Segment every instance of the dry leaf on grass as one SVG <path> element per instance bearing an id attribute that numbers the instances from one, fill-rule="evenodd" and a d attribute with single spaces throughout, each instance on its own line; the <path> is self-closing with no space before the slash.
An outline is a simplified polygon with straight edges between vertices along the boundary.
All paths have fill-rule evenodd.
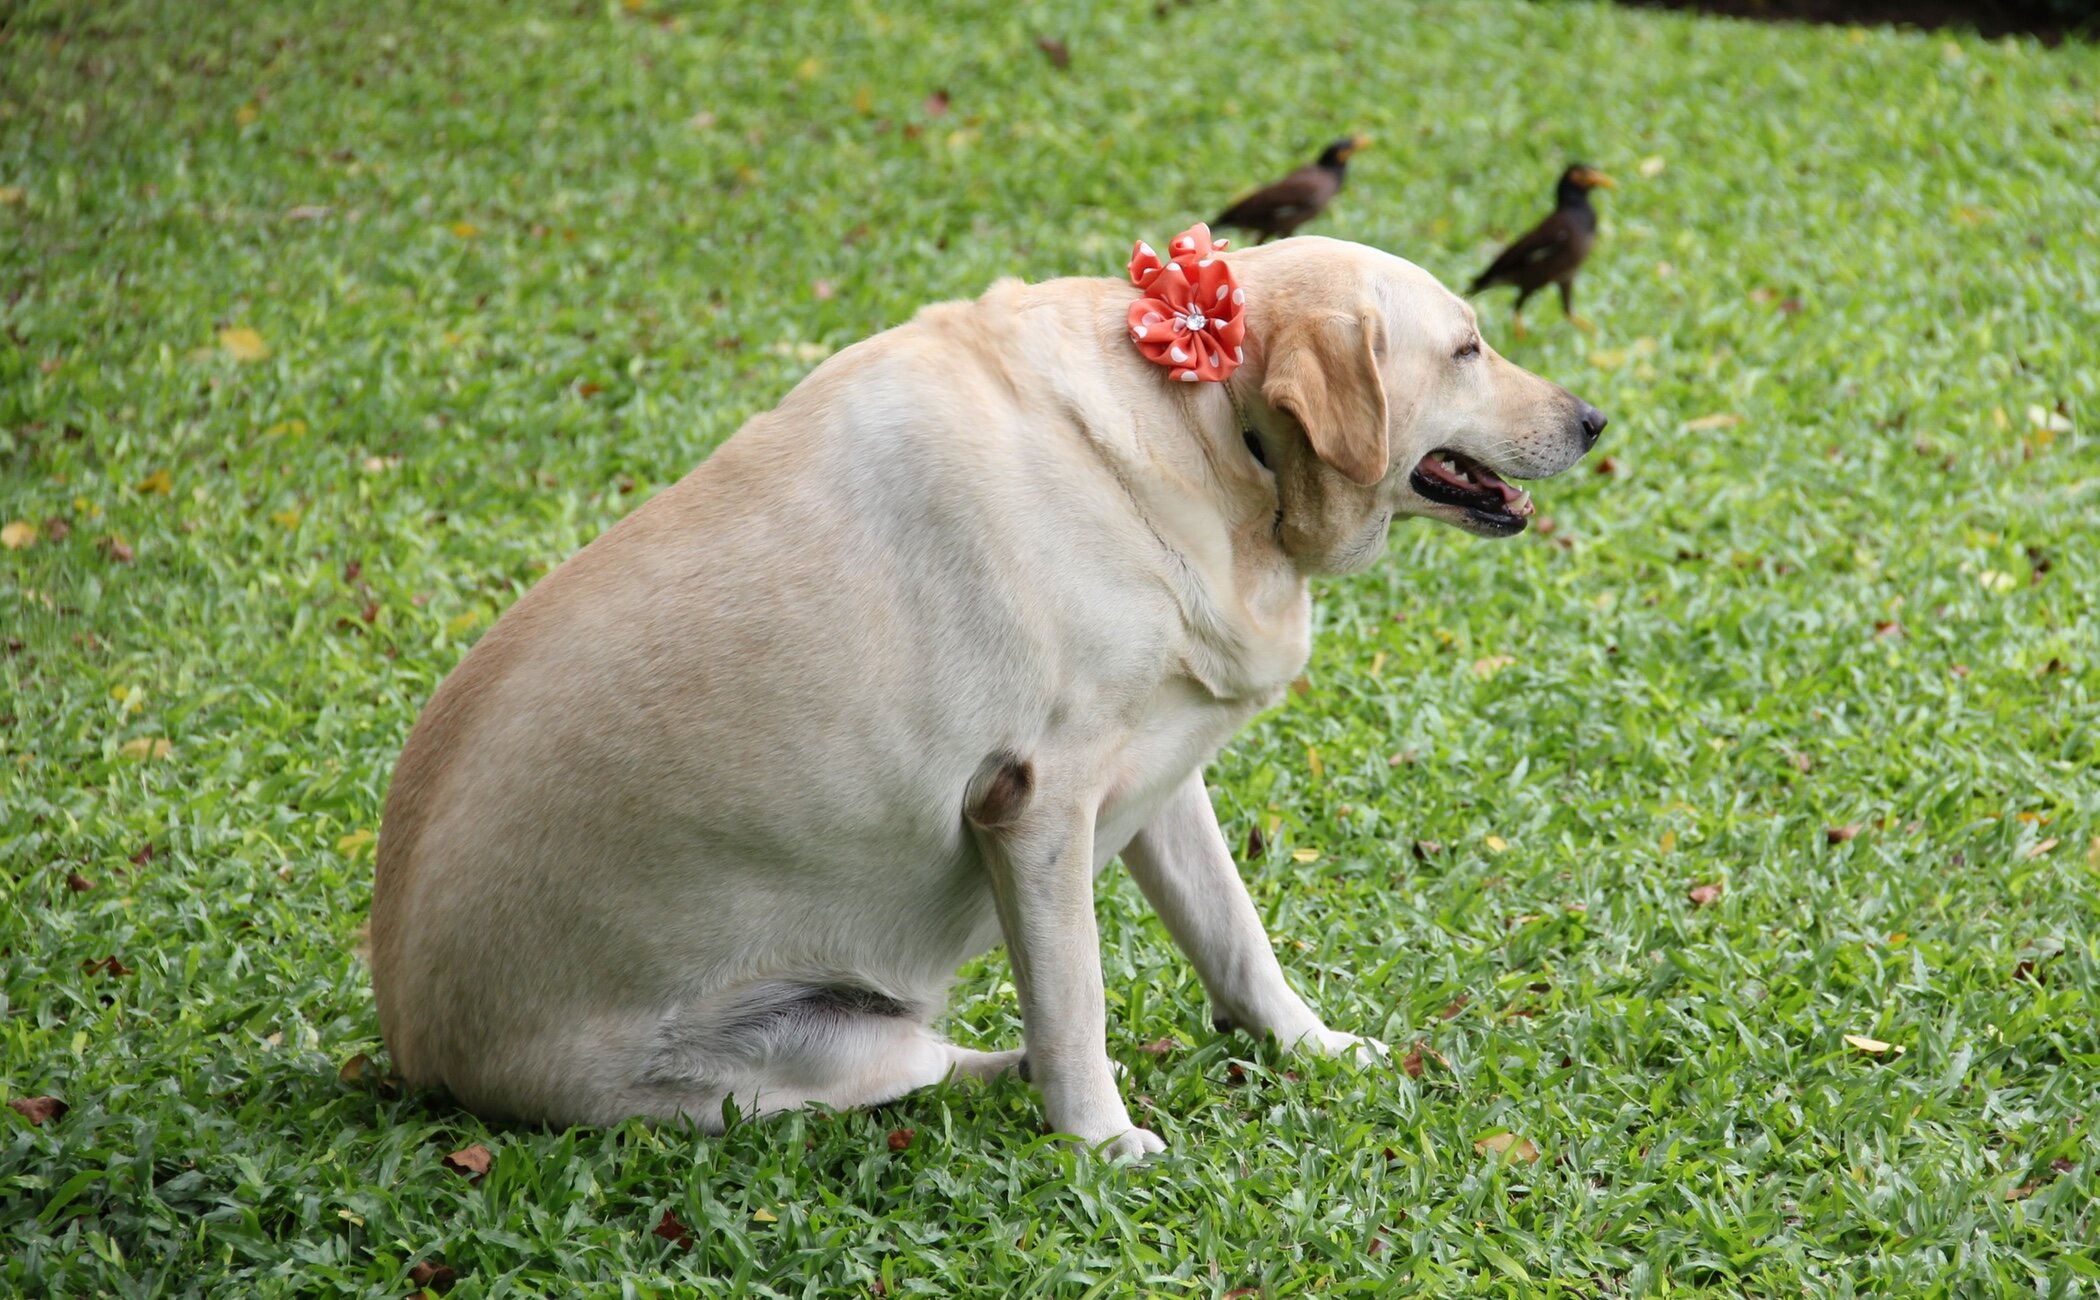
<path id="1" fill-rule="evenodd" d="M 778 1217 L 767 1209 L 761 1208 L 753 1211 L 752 1218 L 753 1223 L 769 1224 L 778 1222 Z"/>
<path id="2" fill-rule="evenodd" d="M 335 845 L 338 853 L 346 857 L 354 858 L 359 856 L 375 842 L 376 834 L 368 828 L 363 828 L 339 838 Z"/>
<path id="3" fill-rule="evenodd" d="M 1448 1021 L 1454 1018 L 1463 1011 L 1470 1002 L 1470 994 L 1463 992 L 1439 1012 L 1439 1019 Z"/>
<path id="4" fill-rule="evenodd" d="M 2059 839 L 2055 837 L 2050 837 L 2035 844 L 2027 850 L 2026 856 L 2031 859 L 2045 856 L 2059 844 Z"/>
<path id="5" fill-rule="evenodd" d="M 8 1107 L 24 1117 L 31 1125 L 40 1127 L 46 1121 L 61 1118 L 70 1108 L 68 1104 L 56 1097 L 47 1095 L 27 1098 L 14 1098 L 7 1101 Z"/>
<path id="6" fill-rule="evenodd" d="M 1846 1034 L 1842 1038 L 1846 1044 L 1857 1051 L 1872 1056 L 1879 1056 L 1891 1054 L 1900 1055 L 1904 1053 L 1905 1048 L 1880 1040 L 1860 1035 Z"/>
<path id="7" fill-rule="evenodd" d="M 94 958 L 84 959 L 81 964 L 81 970 L 88 975 L 105 974 L 117 977 L 129 976 L 134 973 L 133 969 L 123 964 L 119 958 L 113 955 L 98 959 Z"/>
<path id="8" fill-rule="evenodd" d="M 38 530 L 34 524 L 24 521 L 13 521 L 0 528 L 0 545 L 10 550 L 18 550 L 26 548 L 34 544 L 38 537 Z"/>
<path id="9" fill-rule="evenodd" d="M 689 1228 L 685 1225 L 667 1207 L 658 1223 L 652 1230 L 653 1234 L 676 1245 L 681 1248 L 688 1249 L 694 1245 L 694 1239 Z"/>
<path id="10" fill-rule="evenodd" d="M 362 1082 L 371 1064 L 369 1056 L 363 1053 L 358 1053 L 347 1059 L 339 1069 L 338 1073 L 339 1081 L 348 1084 L 357 1084 Z"/>
<path id="11" fill-rule="evenodd" d="M 1291 857 L 1294 862 L 1306 864 L 1318 861 L 1321 855 L 1320 850 L 1311 848 L 1301 848 L 1292 851 Z"/>
<path id="12" fill-rule="evenodd" d="M 915 1137 L 915 1130 L 907 1128 L 898 1128 L 889 1132 L 887 1136 L 887 1146 L 889 1151 L 893 1153 L 901 1153 L 909 1148 Z"/>
<path id="13" fill-rule="evenodd" d="M 440 1163 L 446 1168 L 468 1177 L 471 1182 L 478 1182 L 491 1170 L 493 1154 L 485 1144 L 476 1143 L 453 1152 L 443 1157 Z"/>
<path id="14" fill-rule="evenodd" d="M 1507 1131 L 1478 1140 L 1474 1144 L 1476 1151 L 1482 1154 L 1493 1153 L 1503 1154 L 1510 1163 L 1534 1164 L 1540 1157 L 1539 1148 L 1529 1139 Z"/>
<path id="15" fill-rule="evenodd" d="M 1825 828 L 1826 841 L 1831 844 L 1838 844 L 1848 842 L 1856 838 L 1863 827 L 1859 822 L 1845 825 Z"/>
<path id="16" fill-rule="evenodd" d="M 1690 432 L 1733 427 L 1743 423 L 1743 416 L 1731 413 L 1717 413 L 1688 421 L 1683 427 Z"/>
<path id="17" fill-rule="evenodd" d="M 1721 897 L 1724 886 L 1720 881 L 1697 886 L 1688 891 L 1688 898 L 1697 908 L 1711 905 Z"/>
<path id="18" fill-rule="evenodd" d="M 1172 1037 L 1163 1037 L 1140 1045 L 1139 1050 L 1154 1056 L 1164 1056 L 1177 1048 L 1179 1044 Z"/>
<path id="19" fill-rule="evenodd" d="M 80 893 L 92 891 L 95 887 L 94 883 L 78 872 L 72 872 L 67 875 L 66 885 L 71 892 Z"/>
<path id="20" fill-rule="evenodd" d="M 125 758 L 136 759 L 164 759 L 172 752 L 172 742 L 165 738 L 148 738 L 142 737 L 127 741 L 119 746 L 119 755 Z"/>
<path id="21" fill-rule="evenodd" d="M 1036 40 L 1037 47 L 1049 60 L 1054 67 L 1060 70 L 1065 70 L 1070 66 L 1071 56 L 1066 43 L 1059 39 L 1047 36 L 1039 36 Z"/>
<path id="22" fill-rule="evenodd" d="M 269 355 L 268 345 L 256 330 L 246 327 L 235 327 L 218 331 L 218 340 L 222 348 L 238 362 L 247 363 L 261 360 Z"/>
<path id="23" fill-rule="evenodd" d="M 417 1286 L 440 1295 L 447 1293 L 458 1283 L 458 1272 L 447 1264 L 419 1261 L 410 1270 L 410 1281 Z"/>

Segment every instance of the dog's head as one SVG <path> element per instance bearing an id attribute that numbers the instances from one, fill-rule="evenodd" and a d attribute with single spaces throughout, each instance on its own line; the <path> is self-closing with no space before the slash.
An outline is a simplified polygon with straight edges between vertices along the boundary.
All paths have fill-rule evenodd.
<path id="1" fill-rule="evenodd" d="M 1250 369 L 1259 383 L 1260 409 L 1254 412 L 1264 457 L 1280 480 L 1282 545 L 1306 573 L 1340 574 L 1364 569 L 1381 554 L 1392 517 L 1416 515 L 1436 519 L 1487 537 L 1522 532 L 1532 508 L 1528 494 L 1507 480 L 1545 478 L 1570 468 L 1591 448 L 1605 425 L 1604 415 L 1565 390 L 1507 361 L 1482 340 L 1472 308 L 1413 263 L 1363 246 L 1328 239 L 1302 238 L 1232 254 L 1235 273 L 1248 292 Z"/>

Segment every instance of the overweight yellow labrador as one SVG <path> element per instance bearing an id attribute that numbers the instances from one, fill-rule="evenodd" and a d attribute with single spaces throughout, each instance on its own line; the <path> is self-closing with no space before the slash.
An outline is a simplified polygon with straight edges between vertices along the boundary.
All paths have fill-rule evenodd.
<path id="1" fill-rule="evenodd" d="M 1605 417 L 1485 346 L 1470 308 L 1414 264 L 1346 241 L 1300 238 L 1225 255 L 1247 294 L 1245 361 L 1226 383 L 1174 383 L 1132 347 L 1129 285 L 1109 278 L 999 283 L 975 302 L 945 304 L 837 354 L 691 472 L 555 570 L 506 613 L 435 693 L 404 750 L 386 803 L 374 891 L 370 950 L 380 1021 L 399 1071 L 485 1115 L 565 1123 L 680 1116 L 717 1128 L 729 1098 L 743 1114 L 875 1104 L 945 1078 L 1020 1068 L 1040 1090 L 1051 1128 L 1123 1157 L 1163 1147 L 1127 1114 L 1108 1055 L 1092 879 L 1119 854 L 1201 977 L 1219 1023 L 1316 1053 L 1379 1056 L 1379 1044 L 1329 1027 L 1286 980 L 1221 834 L 1201 776 L 1205 762 L 1299 673 L 1309 654 L 1309 577 L 1356 572 L 1377 560 L 1395 516 L 1422 516 L 1494 537 L 1520 532 L 1532 505 L 1509 482 L 1565 471 L 1594 443 Z M 1003 940 L 1012 962 L 1026 1046 L 993 1054 L 955 1047 L 932 1030 L 958 965 Z"/>

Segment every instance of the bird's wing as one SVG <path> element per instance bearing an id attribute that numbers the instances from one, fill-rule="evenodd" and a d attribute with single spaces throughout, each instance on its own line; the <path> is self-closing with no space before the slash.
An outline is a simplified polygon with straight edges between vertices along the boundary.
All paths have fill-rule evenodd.
<path id="1" fill-rule="evenodd" d="M 1507 277 L 1519 274 L 1527 268 L 1561 255 L 1573 244 L 1576 233 L 1574 226 L 1562 213 L 1555 212 L 1505 249 L 1486 270 L 1477 277 L 1472 287 L 1476 290 L 1495 283 Z"/>
<path id="2" fill-rule="evenodd" d="M 1287 221 L 1317 213 L 1334 196 L 1335 188 L 1332 179 L 1324 170 L 1315 166 L 1299 169 L 1277 182 L 1240 199 L 1219 216 L 1214 225 L 1259 229 L 1278 222 Z"/>

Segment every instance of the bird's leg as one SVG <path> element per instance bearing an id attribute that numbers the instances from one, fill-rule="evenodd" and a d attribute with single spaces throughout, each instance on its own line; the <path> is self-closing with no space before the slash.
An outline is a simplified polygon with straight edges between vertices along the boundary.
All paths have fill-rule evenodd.
<path id="1" fill-rule="evenodd" d="M 1572 279 L 1557 281 L 1566 320 L 1586 333 L 1594 333 L 1595 325 L 1575 312 L 1572 305 Z"/>
<path id="2" fill-rule="evenodd" d="M 1521 313 L 1525 302 L 1531 294 L 1532 290 L 1521 290 L 1512 310 L 1512 333 L 1515 340 L 1521 341 L 1527 337 L 1527 331 L 1522 319 Z"/>

